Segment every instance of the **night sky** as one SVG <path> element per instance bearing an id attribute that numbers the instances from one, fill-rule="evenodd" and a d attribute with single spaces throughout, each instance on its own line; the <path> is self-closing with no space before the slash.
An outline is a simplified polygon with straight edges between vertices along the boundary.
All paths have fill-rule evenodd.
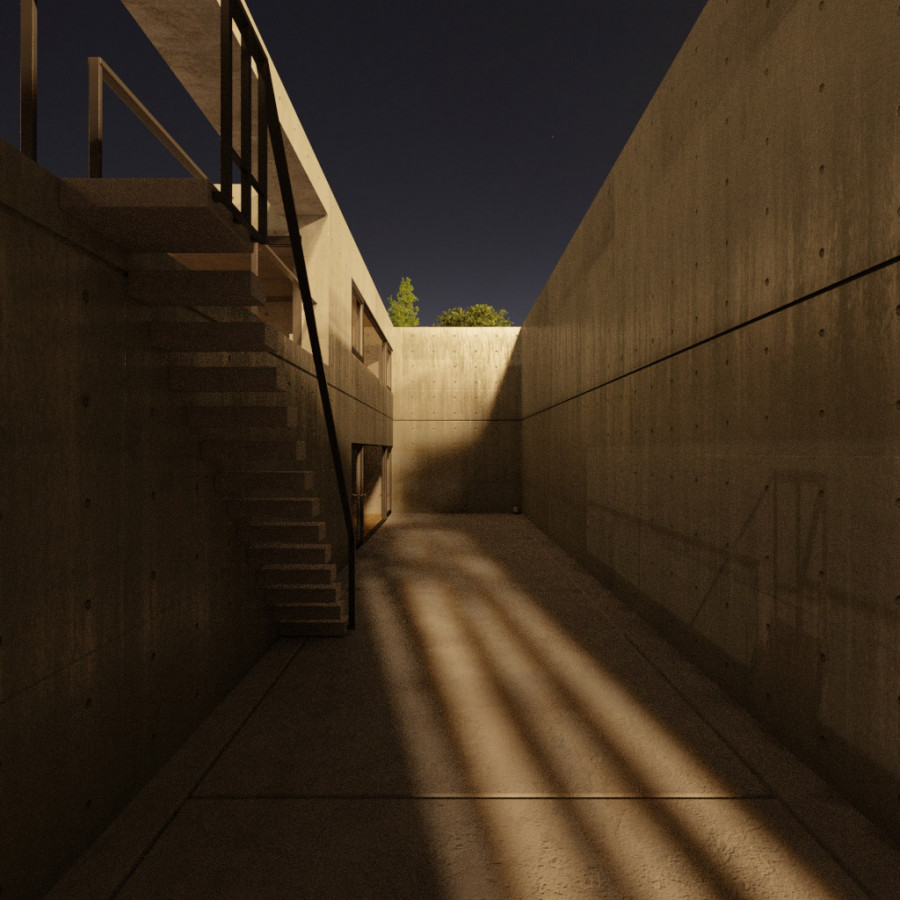
<path id="1" fill-rule="evenodd" d="M 521 324 L 703 7 L 704 0 L 486 0 L 449 3 L 402 0 L 382 4 L 349 0 L 309 4 L 284 0 L 249 0 L 249 5 L 382 297 L 394 292 L 402 276 L 410 275 L 420 302 L 421 325 L 429 325 L 443 308 L 480 302 L 506 308 L 515 324 Z M 117 0 L 40 0 L 39 161 L 57 175 L 87 175 L 87 55 L 101 55 L 216 181 L 217 137 Z M 105 173 L 111 175 L 183 175 L 183 171 L 106 92 Z M 2 0 L 0 28 L 0 138 L 18 145 L 18 0 Z"/>

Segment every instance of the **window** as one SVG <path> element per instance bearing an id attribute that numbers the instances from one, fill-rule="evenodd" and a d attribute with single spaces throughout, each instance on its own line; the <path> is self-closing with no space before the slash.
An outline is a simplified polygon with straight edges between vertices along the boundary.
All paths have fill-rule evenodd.
<path id="1" fill-rule="evenodd" d="M 354 355 L 380 380 L 389 388 L 391 387 L 391 349 L 358 291 L 354 285 L 352 292 L 351 344 Z"/>
<path id="2" fill-rule="evenodd" d="M 362 359 L 364 356 L 364 326 L 365 306 L 364 302 L 354 287 L 352 292 L 353 300 L 352 337 L 352 349 L 355 355 Z"/>

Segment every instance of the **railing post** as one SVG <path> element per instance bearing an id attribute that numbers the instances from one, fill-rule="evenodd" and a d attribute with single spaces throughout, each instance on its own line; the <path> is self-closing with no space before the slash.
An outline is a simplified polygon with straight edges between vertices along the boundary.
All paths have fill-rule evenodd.
<path id="1" fill-rule="evenodd" d="M 89 178 L 102 178 L 103 104 L 103 75 L 101 59 L 97 57 L 90 57 L 88 61 L 89 73 Z"/>
<path id="2" fill-rule="evenodd" d="M 258 184 L 257 193 L 259 207 L 258 212 L 258 231 L 266 238 L 268 234 L 267 207 L 268 203 L 268 173 L 267 106 L 267 87 L 261 70 L 258 66 L 257 75 L 257 157 Z M 274 98 L 270 101 L 274 103 Z"/>
<path id="3" fill-rule="evenodd" d="M 240 146 L 241 168 L 241 198 L 240 203 L 241 211 L 252 227 L 256 227 L 253 220 L 251 171 L 252 167 L 252 115 L 251 111 L 252 95 L 252 78 L 250 49 L 247 41 L 242 32 L 241 49 L 240 94 Z"/>
<path id="4" fill-rule="evenodd" d="M 221 0 L 220 41 L 220 182 L 223 199 L 229 206 L 233 206 L 232 176 L 232 150 L 233 132 L 232 109 L 232 23 L 231 0 Z"/>
<path id="5" fill-rule="evenodd" d="M 20 0 L 20 150 L 33 160 L 37 160 L 37 0 Z"/>

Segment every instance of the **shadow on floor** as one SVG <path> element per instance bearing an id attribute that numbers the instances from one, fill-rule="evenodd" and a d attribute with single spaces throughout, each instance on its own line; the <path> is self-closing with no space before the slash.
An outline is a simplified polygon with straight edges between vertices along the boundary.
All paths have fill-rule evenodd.
<path id="1" fill-rule="evenodd" d="M 765 737 L 748 718 L 523 517 L 498 515 L 393 515 L 359 554 L 359 629 L 346 638 L 283 642 L 268 655 L 268 674 L 250 675 L 192 741 L 179 777 L 186 786 L 173 803 L 143 801 L 160 818 L 158 828 L 137 812 L 107 835 L 107 867 L 121 872 L 116 881 L 97 863 L 85 865 L 55 898 L 435 898 L 441 900 L 523 900 L 527 898 L 835 898 L 896 896 L 900 858 L 816 778 Z M 140 836 L 128 837 L 128 821 L 139 823 Z"/>

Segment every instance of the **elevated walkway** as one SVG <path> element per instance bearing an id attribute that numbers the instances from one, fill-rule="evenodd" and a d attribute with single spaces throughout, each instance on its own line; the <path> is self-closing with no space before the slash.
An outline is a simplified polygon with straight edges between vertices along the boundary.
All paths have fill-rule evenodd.
<path id="1" fill-rule="evenodd" d="M 284 639 L 269 652 L 57 887 L 50 898 L 374 898 L 692 898 L 895 898 L 900 876 L 900 857 L 859 814 L 759 729 L 755 723 L 523 517 L 461 516 L 393 516 L 360 553 L 358 630 L 341 641 Z"/>

